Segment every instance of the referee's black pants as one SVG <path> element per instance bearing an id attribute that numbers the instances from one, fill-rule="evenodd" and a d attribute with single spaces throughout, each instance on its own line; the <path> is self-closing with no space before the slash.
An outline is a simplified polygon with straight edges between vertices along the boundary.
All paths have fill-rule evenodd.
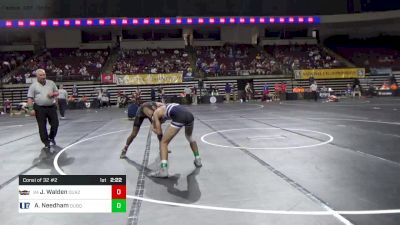
<path id="1" fill-rule="evenodd" d="M 56 105 L 48 106 L 40 106 L 35 104 L 34 106 L 35 114 L 38 125 L 40 137 L 42 142 L 47 146 L 50 144 L 49 139 L 54 139 L 56 136 L 59 124 Z M 50 133 L 48 136 L 47 125 L 47 119 L 51 127 L 50 129 Z"/>

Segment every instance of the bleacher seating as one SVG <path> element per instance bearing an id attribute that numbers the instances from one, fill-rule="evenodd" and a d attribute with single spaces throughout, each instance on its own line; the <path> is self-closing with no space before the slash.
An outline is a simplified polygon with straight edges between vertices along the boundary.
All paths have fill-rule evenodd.
<path id="1" fill-rule="evenodd" d="M 109 52 L 106 50 L 90 50 L 68 49 L 52 49 L 50 50 L 46 50 L 26 62 L 15 72 L 15 76 L 22 76 L 24 80 L 29 77 L 34 76 L 33 72 L 39 68 L 43 68 L 46 70 L 47 76 L 57 81 L 86 80 L 97 80 L 101 70 L 108 57 Z"/>
<path id="2" fill-rule="evenodd" d="M 337 52 L 351 61 L 355 64 L 360 67 L 371 68 L 380 68 L 384 67 L 391 68 L 394 70 L 400 70 L 400 51 L 394 49 L 382 47 L 337 47 L 336 50 Z"/>
<path id="3" fill-rule="evenodd" d="M 222 47 L 200 47 L 196 49 L 196 53 L 197 57 L 196 66 L 206 74 L 214 76 L 217 75 L 250 75 L 281 74 L 281 67 L 279 63 L 267 54 L 250 45 L 226 45 Z"/>
<path id="4" fill-rule="evenodd" d="M 33 55 L 33 52 L 24 51 L 22 52 L 1 52 L 0 55 L 0 77 L 2 77 L 14 69 L 15 69 Z M 13 81 L 16 82 L 22 82 L 22 77 L 15 77 L 17 78 Z"/>
<path id="5" fill-rule="evenodd" d="M 165 73 L 186 72 L 191 70 L 190 65 L 189 54 L 183 49 L 145 49 L 143 50 L 122 50 L 117 54 L 119 54 L 118 59 L 116 63 L 113 67 L 113 72 L 116 74 L 126 74 L 161 73 Z"/>
<path id="6" fill-rule="evenodd" d="M 282 64 L 284 68 L 289 69 L 319 69 L 338 68 L 342 68 L 346 66 L 334 57 L 330 55 L 317 45 L 291 45 L 289 46 L 286 45 L 282 46 L 269 46 L 265 48 L 278 62 Z"/>

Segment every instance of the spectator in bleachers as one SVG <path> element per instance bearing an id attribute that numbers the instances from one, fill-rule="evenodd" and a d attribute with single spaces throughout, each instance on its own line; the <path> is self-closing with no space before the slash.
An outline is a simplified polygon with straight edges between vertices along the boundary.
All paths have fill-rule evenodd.
<path id="1" fill-rule="evenodd" d="M 166 50 L 160 49 L 150 51 L 148 49 L 143 51 L 141 50 L 134 51 L 130 50 L 121 50 L 117 62 L 113 67 L 114 73 L 119 74 L 127 74 L 156 73 L 160 73 L 187 72 L 190 66 L 189 58 L 187 53 L 176 49 L 174 50 Z"/>
<path id="2" fill-rule="evenodd" d="M 303 69 L 318 69 L 327 68 L 342 67 L 343 65 L 336 60 L 333 56 L 331 56 L 321 48 L 317 46 L 299 45 L 292 45 L 288 46 L 284 46 L 268 47 L 270 53 L 287 68 L 282 69 L 287 72 L 290 72 L 286 69 L 290 66 L 292 70 Z"/>
<path id="3" fill-rule="evenodd" d="M 99 50 L 93 51 L 94 50 L 64 49 L 53 49 L 49 50 L 45 49 L 42 53 L 34 57 L 27 62 L 25 62 L 16 73 L 21 74 L 31 73 L 40 67 L 46 68 L 49 72 L 48 77 L 53 77 L 53 79 L 64 80 L 95 80 L 105 62 L 107 56 L 103 56 L 104 52 Z"/>

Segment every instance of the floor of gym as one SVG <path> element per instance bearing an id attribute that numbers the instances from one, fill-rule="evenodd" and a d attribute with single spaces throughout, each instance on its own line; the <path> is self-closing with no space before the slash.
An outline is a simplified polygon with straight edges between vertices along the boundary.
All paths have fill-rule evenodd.
<path id="1" fill-rule="evenodd" d="M 193 164 L 193 156 L 182 130 L 170 144 L 169 169 L 170 176 L 167 180 L 147 177 L 149 171 L 159 167 L 157 135 L 149 133 L 149 122 L 145 122 L 127 154 L 128 159 L 120 160 L 119 155 L 134 122 L 128 120 L 125 109 L 111 108 L 67 111 L 67 120 L 61 120 L 56 145 L 50 153 L 43 152 L 35 119 L 31 117 L 12 117 L 4 115 L 0 117 L 0 201 L 3 205 L 0 211 L 1 224 L 6 225 L 28 224 L 33 225 L 144 224 L 149 225 L 190 224 L 194 225 L 217 224 L 249 224 L 310 225 L 323 224 L 398 225 L 400 221 L 400 115 L 400 99 L 388 97 L 368 99 L 348 99 L 335 103 L 304 101 L 292 101 L 266 103 L 256 102 L 186 106 L 195 116 L 194 136 L 197 141 L 204 166 L 197 170 Z M 18 214 L 18 175 L 25 174 L 127 174 L 127 214 Z M 145 198 L 138 201 L 135 196 Z M 391 215 L 386 210 L 394 210 Z"/>

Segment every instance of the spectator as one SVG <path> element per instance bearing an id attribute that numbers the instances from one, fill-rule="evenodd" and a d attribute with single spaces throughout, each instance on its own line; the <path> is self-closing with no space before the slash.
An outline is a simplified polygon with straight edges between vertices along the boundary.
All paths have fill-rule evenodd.
<path id="1" fill-rule="evenodd" d="M 60 114 L 61 115 L 60 119 L 65 119 L 65 111 L 67 107 L 67 103 L 68 95 L 67 91 L 64 89 L 62 83 L 59 88 L 58 102 Z"/>
<path id="2" fill-rule="evenodd" d="M 310 89 L 314 100 L 316 101 L 318 100 L 318 96 L 317 92 L 318 88 L 317 83 L 315 80 L 314 83 L 310 85 Z"/>
<path id="3" fill-rule="evenodd" d="M 245 85 L 246 100 L 249 101 L 252 99 L 253 92 L 252 88 L 249 81 L 248 83 L 247 81 L 246 87 Z"/>
<path id="4" fill-rule="evenodd" d="M 72 96 L 75 98 L 79 97 L 78 96 L 78 89 L 76 84 L 74 84 L 72 90 Z"/>
<path id="5" fill-rule="evenodd" d="M 267 101 L 267 103 L 270 99 L 269 94 L 269 87 L 268 83 L 265 83 L 263 87 L 263 95 L 262 99 L 263 101 Z"/>
<path id="6" fill-rule="evenodd" d="M 281 93 L 280 98 L 282 100 L 286 100 L 286 94 L 287 86 L 285 82 L 282 82 L 281 85 L 281 90 L 280 88 Z"/>
<path id="7" fill-rule="evenodd" d="M 150 92 L 151 97 L 151 101 L 153 101 L 153 103 L 156 99 L 156 93 L 154 87 L 151 87 L 151 94 Z"/>
<path id="8" fill-rule="evenodd" d="M 187 104 L 191 104 L 191 95 L 192 91 L 190 87 L 188 86 L 187 85 L 184 89 L 184 91 L 186 102 Z"/>
<path id="9" fill-rule="evenodd" d="M 354 87 L 353 92 L 353 97 L 354 99 L 355 95 L 358 95 L 359 98 L 361 98 L 361 89 L 359 85 L 357 83 Z"/>
<path id="10" fill-rule="evenodd" d="M 192 88 L 192 103 L 193 105 L 197 105 L 197 89 L 195 85 L 193 85 Z"/>
<path id="11" fill-rule="evenodd" d="M 275 99 L 279 101 L 280 101 L 281 93 L 281 85 L 279 83 L 275 83 L 274 85 Z"/>
<path id="12" fill-rule="evenodd" d="M 230 103 L 231 94 L 232 90 L 232 88 L 230 84 L 231 83 L 226 83 L 225 88 L 225 99 L 227 103 Z"/>

